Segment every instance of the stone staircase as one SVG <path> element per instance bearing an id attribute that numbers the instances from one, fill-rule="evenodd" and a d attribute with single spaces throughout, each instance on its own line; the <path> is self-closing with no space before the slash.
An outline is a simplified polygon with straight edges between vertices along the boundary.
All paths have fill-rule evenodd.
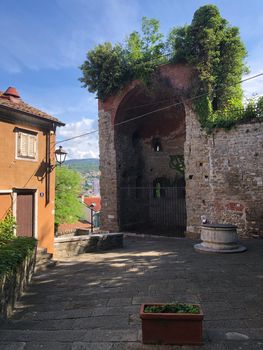
<path id="1" fill-rule="evenodd" d="M 56 265 L 56 261 L 52 260 L 53 254 L 48 253 L 46 248 L 37 248 L 36 262 L 35 267 L 35 273 L 38 272 L 45 271 L 45 270 L 53 267 Z"/>

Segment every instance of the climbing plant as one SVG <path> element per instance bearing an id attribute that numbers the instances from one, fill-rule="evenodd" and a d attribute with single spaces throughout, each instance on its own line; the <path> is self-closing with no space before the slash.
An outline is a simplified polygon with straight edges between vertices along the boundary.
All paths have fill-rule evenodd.
<path id="1" fill-rule="evenodd" d="M 173 62 L 186 62 L 194 66 L 198 72 L 198 79 L 195 85 L 195 95 L 201 95 L 203 96 L 193 101 L 202 126 L 207 127 L 212 123 L 216 126 L 216 121 L 221 122 L 226 119 L 234 119 L 237 117 L 226 111 L 241 108 L 243 94 L 240 82 L 244 73 L 248 71 L 244 61 L 246 54 L 246 50 L 240 38 L 238 27 L 233 27 L 223 18 L 222 18 L 218 9 L 215 5 L 207 5 L 198 9 L 195 13 L 191 25 L 180 28 L 174 28 L 170 33 L 168 41 L 170 46 L 170 50 L 173 51 Z"/>
<path id="2" fill-rule="evenodd" d="M 229 127 L 238 121 L 248 118 L 248 114 L 243 107 L 242 100 L 243 96 L 241 84 L 242 75 L 249 70 L 244 62 L 246 55 L 246 50 L 240 38 L 239 29 L 230 25 L 226 19 L 222 18 L 218 9 L 215 5 L 206 5 L 199 8 L 194 14 L 191 25 L 172 28 L 166 40 L 159 30 L 159 21 L 155 19 L 149 19 L 143 16 L 141 33 L 134 31 L 123 42 L 113 45 L 109 43 L 100 44 L 87 53 L 87 57 L 81 68 L 83 76 L 79 79 L 90 92 L 95 92 L 100 99 L 105 99 L 111 95 L 115 94 L 133 80 L 138 79 L 148 87 L 154 84 L 154 78 L 157 67 L 164 63 L 186 63 L 195 67 L 197 73 L 192 86 L 192 96 L 201 96 L 193 102 L 202 127 L 210 130 L 216 127 L 225 126 Z M 237 109 L 244 112 L 233 113 Z M 252 112 L 251 117 L 255 117 Z"/>

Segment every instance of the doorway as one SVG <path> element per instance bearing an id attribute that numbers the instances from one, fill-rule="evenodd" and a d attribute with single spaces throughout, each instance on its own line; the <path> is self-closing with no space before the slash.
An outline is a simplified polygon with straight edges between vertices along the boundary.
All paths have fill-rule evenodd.
<path id="1" fill-rule="evenodd" d="M 22 236 L 33 237 L 34 235 L 35 210 L 35 191 L 29 190 L 18 190 L 17 193 L 16 216 L 17 227 L 16 231 L 16 235 L 18 236 Z"/>

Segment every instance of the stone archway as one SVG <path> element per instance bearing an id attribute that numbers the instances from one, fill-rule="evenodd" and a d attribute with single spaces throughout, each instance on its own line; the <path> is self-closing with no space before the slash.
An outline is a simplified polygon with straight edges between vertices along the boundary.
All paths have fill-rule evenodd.
<path id="1" fill-rule="evenodd" d="M 133 230 L 137 232 L 146 232 L 173 235 L 185 233 L 186 225 L 185 192 L 184 165 L 184 147 L 186 130 L 185 123 L 185 112 L 184 107 L 179 98 L 174 95 L 174 90 L 160 84 L 151 91 L 140 85 L 135 86 L 122 100 L 117 110 L 114 122 L 114 141 L 116 156 L 117 206 L 119 225 L 120 230 Z"/>
<path id="2" fill-rule="evenodd" d="M 192 80 L 195 74 L 192 68 L 186 65 L 163 65 L 157 70 L 155 84 L 149 89 L 145 88 L 139 81 L 133 81 L 121 91 L 103 101 L 99 99 L 99 127 L 100 161 L 101 178 L 100 183 L 102 209 L 101 214 L 101 226 L 103 230 L 117 231 L 134 229 L 138 232 L 146 232 L 152 223 L 158 233 L 162 233 L 164 226 L 160 220 L 164 220 L 167 216 L 167 211 L 162 209 L 162 205 L 170 206 L 168 220 L 176 220 L 183 215 L 184 219 L 179 225 L 172 224 L 170 229 L 163 231 L 173 234 L 183 231 L 186 225 L 185 219 L 185 192 L 184 188 L 186 185 L 187 219 L 187 226 L 192 227 L 199 219 L 199 212 L 203 212 L 201 207 L 196 211 L 192 203 L 191 195 L 196 192 L 194 184 L 189 174 L 195 174 L 192 159 L 200 149 L 191 146 L 192 138 L 199 144 L 200 134 L 200 128 L 188 99 L 191 94 Z M 181 209 L 173 218 L 172 213 L 176 212 L 178 202 L 173 199 L 174 195 L 180 197 Z M 178 174 L 183 164 L 185 164 L 185 177 Z M 146 113 L 145 117 L 132 119 Z M 171 108 L 164 108 L 173 104 Z"/>

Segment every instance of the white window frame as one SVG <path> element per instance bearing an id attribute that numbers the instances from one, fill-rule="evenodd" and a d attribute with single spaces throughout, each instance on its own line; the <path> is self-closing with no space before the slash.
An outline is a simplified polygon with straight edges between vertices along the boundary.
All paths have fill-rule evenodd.
<path id="1" fill-rule="evenodd" d="M 16 132 L 16 143 L 15 158 L 19 160 L 34 161 L 38 161 L 38 133 L 36 132 L 30 131 L 32 130 L 17 129 Z M 23 154 L 19 154 L 20 147 L 21 147 L 19 143 L 22 141 L 20 141 L 21 137 L 25 137 L 28 138 L 27 141 L 27 149 L 26 154 L 22 155 Z M 28 142 L 31 137 L 33 140 L 33 147 L 35 148 L 34 152 L 34 156 L 30 156 L 28 146 L 29 148 Z"/>

